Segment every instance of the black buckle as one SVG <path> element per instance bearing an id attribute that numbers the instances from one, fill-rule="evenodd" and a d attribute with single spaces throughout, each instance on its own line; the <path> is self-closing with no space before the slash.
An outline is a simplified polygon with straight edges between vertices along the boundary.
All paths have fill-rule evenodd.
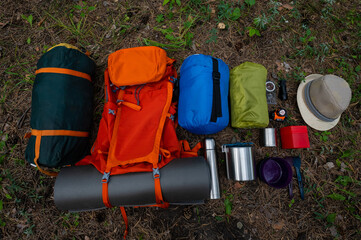
<path id="1" fill-rule="evenodd" d="M 213 80 L 215 83 L 219 83 L 220 82 L 220 78 L 221 76 L 219 72 L 218 71 L 216 72 L 212 72 L 212 76 Z"/>

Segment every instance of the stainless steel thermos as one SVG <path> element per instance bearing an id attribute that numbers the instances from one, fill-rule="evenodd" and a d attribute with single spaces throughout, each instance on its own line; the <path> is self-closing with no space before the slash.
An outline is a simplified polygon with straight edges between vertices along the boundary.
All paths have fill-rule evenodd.
<path id="1" fill-rule="evenodd" d="M 222 152 L 224 152 L 226 156 L 227 178 L 231 180 L 240 181 L 248 181 L 255 180 L 255 163 L 253 155 L 252 145 L 248 144 L 238 143 L 233 144 L 226 144 L 222 146 Z"/>
<path id="2" fill-rule="evenodd" d="M 215 140 L 211 138 L 207 138 L 204 142 L 205 150 L 205 157 L 209 165 L 211 174 L 211 186 L 210 199 L 220 199 L 221 197 L 219 183 L 217 165 L 216 159 Z"/>

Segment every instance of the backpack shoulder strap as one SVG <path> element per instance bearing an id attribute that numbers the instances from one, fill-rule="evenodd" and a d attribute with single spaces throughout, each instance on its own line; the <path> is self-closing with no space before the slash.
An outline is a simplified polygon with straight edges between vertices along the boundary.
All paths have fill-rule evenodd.
<path id="1" fill-rule="evenodd" d="M 181 140 L 179 141 L 181 152 L 181 158 L 194 157 L 198 156 L 198 152 L 203 146 L 202 147 L 202 142 L 199 142 L 191 149 L 189 144 L 187 140 Z"/>

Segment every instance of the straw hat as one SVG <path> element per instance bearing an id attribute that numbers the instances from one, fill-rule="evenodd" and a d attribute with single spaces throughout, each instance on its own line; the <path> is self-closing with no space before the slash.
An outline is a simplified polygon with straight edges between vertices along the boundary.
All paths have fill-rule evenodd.
<path id="1" fill-rule="evenodd" d="M 351 90 L 348 83 L 343 79 L 334 75 L 329 75 L 311 74 L 305 78 L 305 80 L 299 85 L 297 93 L 297 103 L 303 119 L 311 127 L 317 130 L 324 131 L 331 129 L 339 122 L 341 114 L 347 109 L 351 99 Z"/>

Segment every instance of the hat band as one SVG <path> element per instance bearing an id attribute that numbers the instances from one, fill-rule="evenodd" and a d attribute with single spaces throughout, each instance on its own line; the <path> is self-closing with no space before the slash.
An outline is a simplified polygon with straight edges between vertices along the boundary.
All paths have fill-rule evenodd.
<path id="1" fill-rule="evenodd" d="M 338 118 L 329 118 L 320 113 L 316 108 L 312 102 L 311 98 L 310 97 L 310 87 L 313 82 L 314 81 L 311 81 L 307 83 L 305 87 L 305 100 L 306 104 L 311 112 L 318 118 L 323 121 L 327 122 L 331 122 L 337 119 Z"/>

